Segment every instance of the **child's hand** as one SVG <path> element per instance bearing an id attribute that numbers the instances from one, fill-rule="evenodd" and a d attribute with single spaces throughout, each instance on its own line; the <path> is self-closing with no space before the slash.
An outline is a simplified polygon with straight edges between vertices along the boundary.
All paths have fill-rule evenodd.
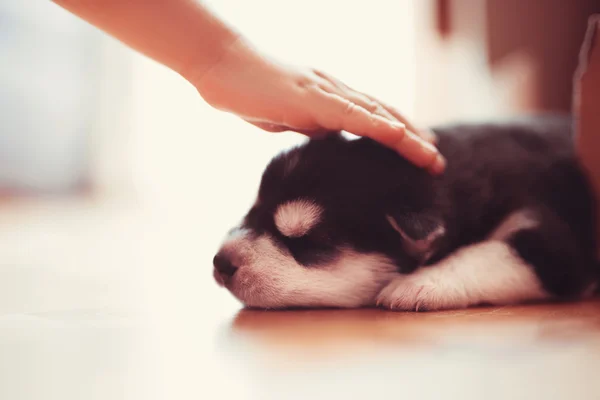
<path id="1" fill-rule="evenodd" d="M 361 136 L 369 137 L 395 150 L 417 166 L 428 169 L 433 173 L 442 173 L 446 163 L 434 146 L 435 136 L 428 131 L 418 130 L 394 109 L 369 96 L 352 89 L 336 79 L 316 70 L 298 68 L 281 64 L 264 56 L 254 49 L 241 38 L 230 46 L 216 64 L 192 81 L 203 98 L 213 107 L 232 113 L 265 130 L 275 132 L 290 130 L 313 136 L 329 131 L 343 130 Z"/>

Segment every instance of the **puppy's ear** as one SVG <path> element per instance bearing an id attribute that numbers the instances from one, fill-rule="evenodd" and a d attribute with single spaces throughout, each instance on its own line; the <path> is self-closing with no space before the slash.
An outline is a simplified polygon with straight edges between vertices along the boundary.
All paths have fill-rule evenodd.
<path id="1" fill-rule="evenodd" d="M 419 213 L 404 213 L 396 215 L 391 214 L 387 214 L 386 218 L 392 229 L 400 235 L 403 248 L 406 253 L 417 260 L 421 263 L 426 263 L 438 248 L 440 241 L 445 235 L 445 228 L 441 219 L 434 215 L 423 212 Z"/>

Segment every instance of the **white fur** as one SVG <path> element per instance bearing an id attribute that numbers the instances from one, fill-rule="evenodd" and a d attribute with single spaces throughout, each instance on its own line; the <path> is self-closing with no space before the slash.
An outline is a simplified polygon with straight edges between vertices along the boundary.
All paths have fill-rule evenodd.
<path id="1" fill-rule="evenodd" d="M 430 310 L 463 308 L 483 303 L 502 305 L 547 298 L 547 294 L 543 289 L 534 271 L 515 253 L 514 249 L 501 240 L 519 230 L 533 227 L 538 223 L 530 212 L 520 211 L 508 217 L 490 236 L 490 240 L 462 248 L 436 264 L 422 268 L 410 275 L 398 277 L 383 290 L 378 297 L 377 303 L 392 309 L 409 310 L 425 309 Z"/>
<path id="2" fill-rule="evenodd" d="M 492 233 L 489 238 L 493 240 L 504 240 L 506 239 L 518 231 L 536 227 L 539 223 L 534 212 L 528 209 L 524 209 L 515 212 L 509 215 Z"/>
<path id="3" fill-rule="evenodd" d="M 322 212 L 322 208 L 310 200 L 299 199 L 282 204 L 275 213 L 274 218 L 277 229 L 284 235 L 288 237 L 300 237 L 304 235 L 318 223 L 321 217 Z"/>
<path id="4" fill-rule="evenodd" d="M 226 286 L 240 301 L 249 306 L 269 308 L 275 308 L 299 306 L 318 307 L 322 306 L 351 308 L 374 304 L 375 297 L 380 291 L 396 274 L 396 266 L 384 256 L 359 254 L 350 250 L 342 250 L 334 262 L 314 267 L 306 267 L 297 263 L 291 255 L 275 245 L 270 237 L 265 235 L 255 238 L 238 230 L 235 237 L 228 239 L 222 248 L 234 258 L 239 268 L 231 281 Z"/>

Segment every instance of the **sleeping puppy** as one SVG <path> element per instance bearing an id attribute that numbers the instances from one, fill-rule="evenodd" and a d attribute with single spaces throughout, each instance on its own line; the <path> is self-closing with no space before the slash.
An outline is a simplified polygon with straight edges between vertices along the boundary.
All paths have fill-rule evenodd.
<path id="1" fill-rule="evenodd" d="M 483 304 L 502 305 L 550 299 L 566 299 L 591 295 L 595 289 L 600 270 L 594 256 L 594 204 L 588 184 L 574 157 L 570 117 L 544 116 L 502 123 L 459 125 L 433 128 L 439 139 L 438 147 L 448 161 L 447 171 L 442 176 L 433 176 L 409 163 L 395 152 L 368 139 L 348 140 L 338 133 L 321 140 L 311 140 L 274 158 L 264 172 L 256 201 L 239 227 L 232 230 L 214 259 L 214 277 L 246 306 L 264 308 L 301 307 L 357 307 L 378 305 L 395 310 L 427 310 L 456 309 Z"/>

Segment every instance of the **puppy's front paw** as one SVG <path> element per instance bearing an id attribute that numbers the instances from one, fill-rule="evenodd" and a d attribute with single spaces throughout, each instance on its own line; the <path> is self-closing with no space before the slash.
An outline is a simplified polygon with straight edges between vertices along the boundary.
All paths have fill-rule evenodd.
<path id="1" fill-rule="evenodd" d="M 460 288 L 450 286 L 439 281 L 429 274 L 418 272 L 410 275 L 398 277 L 382 290 L 377 299 L 377 305 L 393 310 L 416 311 L 432 311 L 446 309 L 466 308 L 469 302 L 463 289 L 462 294 Z"/>
<path id="2" fill-rule="evenodd" d="M 432 283 L 417 279 L 412 276 L 398 277 L 382 290 L 377 299 L 377 305 L 393 310 L 416 311 L 426 311 L 430 309 L 434 306 L 432 299 L 432 293 L 435 292 L 435 287 Z"/>

